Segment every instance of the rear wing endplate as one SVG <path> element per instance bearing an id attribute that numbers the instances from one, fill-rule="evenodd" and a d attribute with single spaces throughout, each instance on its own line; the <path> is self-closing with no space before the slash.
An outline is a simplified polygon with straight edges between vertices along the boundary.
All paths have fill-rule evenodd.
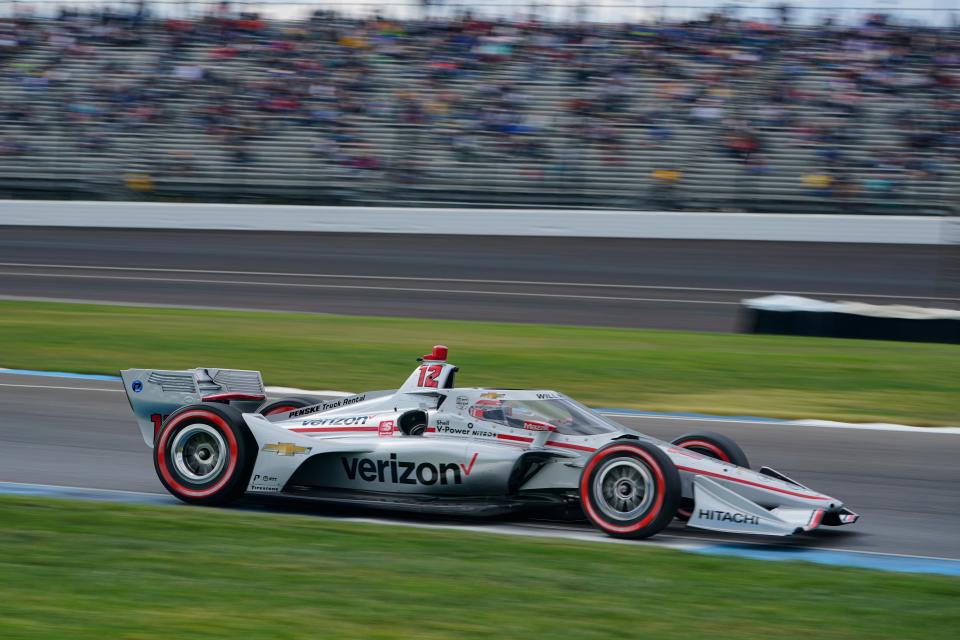
<path id="1" fill-rule="evenodd" d="M 241 410 L 252 411 L 265 399 L 264 388 L 260 374 L 256 371 L 207 368 L 199 368 L 179 371 L 139 369 L 128 369 L 120 372 L 127 398 L 134 413 L 145 442 L 152 448 L 156 434 L 167 416 L 179 407 L 204 401 L 235 402 Z"/>

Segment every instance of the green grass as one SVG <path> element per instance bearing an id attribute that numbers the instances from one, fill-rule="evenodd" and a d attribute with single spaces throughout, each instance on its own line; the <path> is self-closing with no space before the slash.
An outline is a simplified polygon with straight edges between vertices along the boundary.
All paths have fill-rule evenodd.
<path id="1" fill-rule="evenodd" d="M 312 638 L 515 638 L 706 638 L 742 640 L 752 638 L 954 638 L 960 621 L 960 580 L 938 576 L 893 574 L 792 563 L 777 563 L 702 556 L 638 545 L 613 545 L 334 522 L 304 516 L 259 514 L 183 507 L 145 507 L 0 496 L 0 636 L 7 638 Z"/>
<path id="2" fill-rule="evenodd" d="M 891 421 L 927 425 L 960 423 L 960 346 L 952 345 L 664 331 L 257 312 L 213 311 L 0 301 L 0 366 L 115 374 L 120 368 L 180 368 L 203 366 L 261 369 L 268 384 L 356 391 L 397 387 L 415 365 L 413 359 L 440 341 L 451 347 L 451 360 L 461 366 L 459 385 L 554 388 L 592 405 L 780 417 L 808 417 L 856 421 Z"/>

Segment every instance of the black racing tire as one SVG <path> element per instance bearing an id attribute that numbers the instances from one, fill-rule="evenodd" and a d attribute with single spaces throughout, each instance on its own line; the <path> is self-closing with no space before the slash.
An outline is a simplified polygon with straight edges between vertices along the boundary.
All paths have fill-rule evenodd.
<path id="1" fill-rule="evenodd" d="M 318 399 L 301 396 L 291 396 L 271 401 L 267 401 L 257 409 L 257 412 L 264 416 L 274 415 L 321 403 Z"/>
<path id="2" fill-rule="evenodd" d="M 584 513 L 593 524 L 612 537 L 634 539 L 646 538 L 664 529 L 674 518 L 681 496 L 681 483 L 678 470 L 668 455 L 655 445 L 641 441 L 617 441 L 609 444 L 596 451 L 586 464 L 580 478 L 580 502 Z"/>
<path id="3" fill-rule="evenodd" d="M 734 440 L 722 434 L 711 432 L 688 433 L 671 441 L 674 446 L 696 452 L 705 456 L 746 468 L 750 467 L 749 461 L 744 451 Z M 677 512 L 677 518 L 683 521 L 689 520 L 694 504 L 693 498 L 682 498 L 680 507 Z"/>
<path id="4" fill-rule="evenodd" d="M 687 434 L 673 440 L 671 444 L 677 447 L 697 452 L 703 455 L 746 468 L 750 467 L 749 461 L 744 451 L 734 440 L 722 434 L 711 432 L 700 432 Z"/>
<path id="5" fill-rule="evenodd" d="M 228 504 L 240 498 L 245 491 L 256 459 L 257 445 L 238 409 L 222 403 L 201 403 L 182 407 L 171 414 L 164 422 L 155 438 L 153 456 L 155 469 L 162 484 L 172 495 L 189 504 L 211 506 Z"/>

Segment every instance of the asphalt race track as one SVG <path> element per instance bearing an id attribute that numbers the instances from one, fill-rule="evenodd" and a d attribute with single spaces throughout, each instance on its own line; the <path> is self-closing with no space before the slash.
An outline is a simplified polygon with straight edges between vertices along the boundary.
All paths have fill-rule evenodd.
<path id="1" fill-rule="evenodd" d="M 658 417 L 616 417 L 620 422 L 666 440 L 696 430 L 714 430 L 735 438 L 746 451 L 754 467 L 765 464 L 842 500 L 862 516 L 861 521 L 849 527 L 822 528 L 808 535 L 786 539 L 786 544 L 807 548 L 839 549 L 960 559 L 960 510 L 957 501 L 957 460 L 960 456 L 960 435 L 948 434 L 822 428 L 730 421 L 704 421 Z M 0 373 L 0 481 L 164 493 L 119 382 L 4 374 Z M 677 523 L 654 539 L 660 542 L 710 541 L 717 542 L 742 541 L 746 538 L 684 529 Z M 330 509 L 312 504 L 303 508 L 319 514 L 331 515 Z M 587 530 L 586 524 L 542 525 Z"/>
<path id="2" fill-rule="evenodd" d="M 770 293 L 788 293 L 822 298 L 946 307 L 960 305 L 960 251 L 954 246 L 877 245 L 727 241 L 485 237 L 296 233 L 115 230 L 0 227 L 0 298 L 37 298 L 373 315 L 729 331 L 738 330 L 740 300 Z"/>
<path id="3" fill-rule="evenodd" d="M 960 304 L 960 264 L 957 247 L 796 243 L 229 232 L 0 228 L 0 298 L 34 298 L 186 306 L 725 331 L 738 330 L 739 300 L 775 292 L 823 298 L 955 308 Z M 616 417 L 626 425 L 665 439 L 696 430 L 714 430 L 732 436 L 744 447 L 755 467 L 765 464 L 844 501 L 863 518 L 851 527 L 825 528 L 784 543 L 800 548 L 835 549 L 960 559 L 960 511 L 957 496 L 960 435 L 895 431 L 852 430 L 738 421 L 709 421 L 651 416 Z M 164 494 L 118 382 L 0 374 L 0 482 L 31 483 Z M 677 523 L 655 539 L 662 542 L 731 542 L 745 538 L 684 529 Z M 541 527 L 589 532 L 587 525 L 539 523 Z M 302 507 L 322 515 L 341 515 L 325 506 Z"/>

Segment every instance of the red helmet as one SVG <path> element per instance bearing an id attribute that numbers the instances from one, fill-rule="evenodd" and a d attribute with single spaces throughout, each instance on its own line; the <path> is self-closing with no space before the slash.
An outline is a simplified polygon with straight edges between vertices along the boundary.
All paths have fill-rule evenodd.
<path id="1" fill-rule="evenodd" d="M 476 403 L 469 408 L 469 415 L 477 419 L 502 421 L 504 414 L 502 401 L 495 399 L 478 399 Z"/>

